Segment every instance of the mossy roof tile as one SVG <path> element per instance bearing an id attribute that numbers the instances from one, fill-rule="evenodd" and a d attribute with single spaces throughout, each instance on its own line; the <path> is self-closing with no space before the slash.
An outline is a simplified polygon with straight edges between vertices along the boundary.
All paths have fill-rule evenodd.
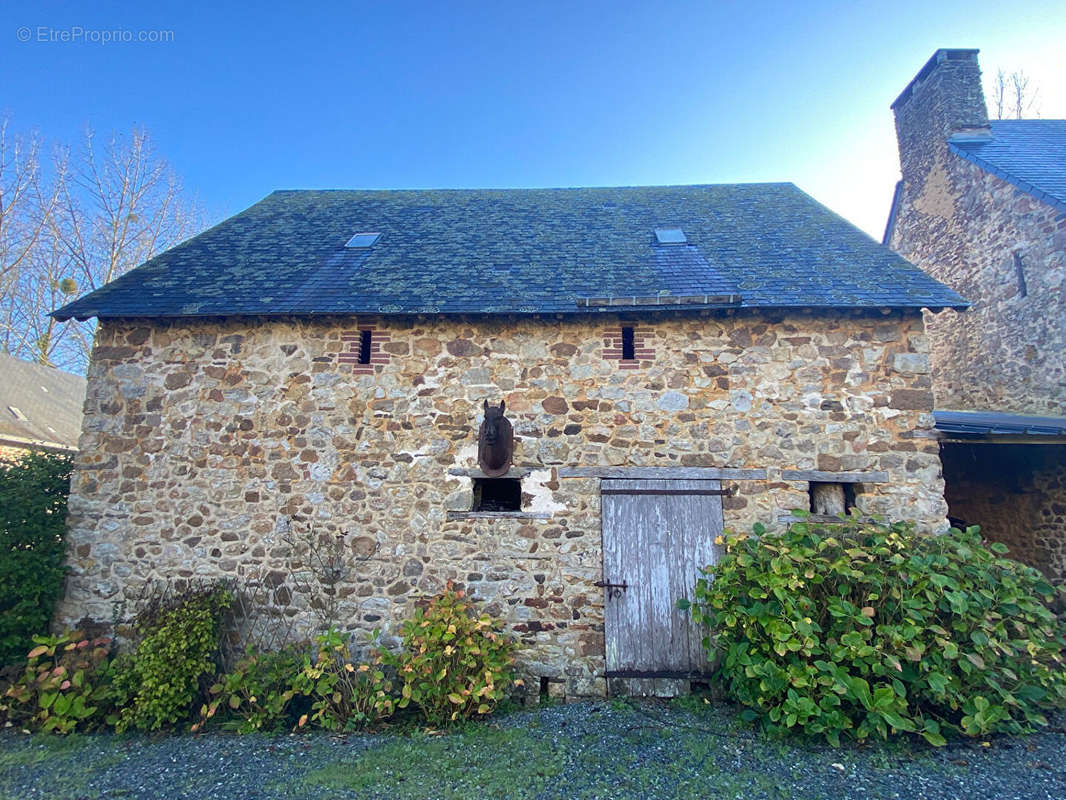
<path id="1" fill-rule="evenodd" d="M 588 313 L 605 309 L 580 305 L 582 298 L 713 296 L 733 295 L 737 307 L 962 307 L 965 300 L 788 183 L 689 186 L 513 190 L 277 191 L 237 215 L 154 258 L 111 283 L 53 313 L 57 318 L 255 315 L 465 313 Z M 353 232 L 381 231 L 381 238 L 369 249 L 344 248 Z M 655 228 L 682 228 L 686 245 L 657 245 Z"/>

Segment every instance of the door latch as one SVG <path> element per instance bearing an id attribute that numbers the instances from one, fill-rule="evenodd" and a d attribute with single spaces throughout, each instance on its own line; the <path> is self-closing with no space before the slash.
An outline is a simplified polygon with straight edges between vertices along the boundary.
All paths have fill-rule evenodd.
<path id="1" fill-rule="evenodd" d="M 603 581 L 596 582 L 594 585 L 601 588 L 605 588 L 608 599 L 618 599 L 628 588 L 628 584 L 624 581 L 620 584 L 611 583 Z"/>

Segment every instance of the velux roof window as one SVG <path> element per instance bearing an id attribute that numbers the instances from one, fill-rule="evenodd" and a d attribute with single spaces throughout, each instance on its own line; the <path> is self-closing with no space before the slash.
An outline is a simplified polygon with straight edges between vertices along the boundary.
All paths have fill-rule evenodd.
<path id="1" fill-rule="evenodd" d="M 364 232 L 353 235 L 344 246 L 347 248 L 355 248 L 362 249 L 369 248 L 377 242 L 381 235 L 381 232 Z"/>
<path id="2" fill-rule="evenodd" d="M 664 228 L 655 230 L 656 240 L 658 244 L 683 244 L 687 242 L 686 236 L 682 230 L 678 228 Z"/>

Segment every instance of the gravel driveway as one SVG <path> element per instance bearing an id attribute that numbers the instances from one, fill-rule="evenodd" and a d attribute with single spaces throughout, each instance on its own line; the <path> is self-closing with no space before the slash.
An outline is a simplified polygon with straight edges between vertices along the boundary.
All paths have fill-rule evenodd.
<path id="1" fill-rule="evenodd" d="M 1023 738 L 970 741 L 936 749 L 918 743 L 834 748 L 771 739 L 737 723 L 734 708 L 689 702 L 585 703 L 504 714 L 449 735 L 402 733 L 333 737 L 322 734 L 262 736 L 227 735 L 31 737 L 11 731 L 0 732 L 0 799 L 133 798 L 245 799 L 290 798 L 700 798 L 825 798 L 830 800 L 888 798 L 995 798 L 999 800 L 1066 797 L 1066 734 L 1057 730 Z"/>

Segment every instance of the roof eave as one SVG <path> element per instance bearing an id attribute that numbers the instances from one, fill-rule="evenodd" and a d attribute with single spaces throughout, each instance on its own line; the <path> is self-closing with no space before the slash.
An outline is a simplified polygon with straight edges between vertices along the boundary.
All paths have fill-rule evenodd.
<path id="1" fill-rule="evenodd" d="M 745 303 L 671 304 L 654 305 L 624 304 L 593 305 L 589 307 L 576 305 L 571 309 L 548 308 L 532 310 L 450 310 L 406 309 L 402 311 L 385 311 L 369 308 L 318 311 L 290 309 L 254 312 L 165 312 L 161 313 L 135 312 L 112 313 L 96 311 L 65 315 L 60 321 L 73 318 L 82 321 L 95 317 L 101 320 L 144 319 L 210 319 L 244 317 L 332 317 L 352 315 L 367 315 L 389 317 L 439 316 L 446 317 L 557 316 L 593 316 L 608 313 L 653 313 L 685 311 L 729 311 L 746 310 L 803 311 L 807 310 L 848 312 L 853 311 L 903 310 L 912 311 L 929 310 L 935 312 L 946 310 L 965 311 L 972 305 L 965 301 L 950 301 L 940 302 L 926 300 L 906 303 L 824 304 L 800 303 Z"/>
<path id="2" fill-rule="evenodd" d="M 1066 203 L 1034 186 L 1026 181 L 1013 176 L 1008 172 L 996 166 L 985 159 L 954 142 L 949 142 L 950 151 L 1018 189 L 1028 194 L 1054 208 L 1061 213 L 1066 213 Z"/>

